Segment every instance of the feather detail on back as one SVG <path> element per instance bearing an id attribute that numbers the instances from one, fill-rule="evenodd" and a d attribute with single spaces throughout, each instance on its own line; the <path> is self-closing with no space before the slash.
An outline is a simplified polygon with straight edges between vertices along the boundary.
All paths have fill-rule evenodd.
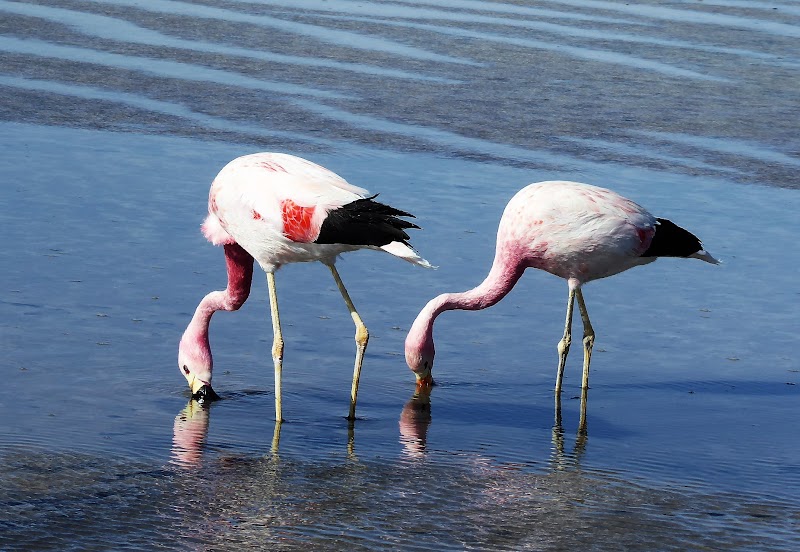
<path id="1" fill-rule="evenodd" d="M 290 200 L 302 207 L 310 207 L 322 204 L 341 205 L 366 196 L 367 190 L 351 184 L 335 173 L 310 161 L 290 155 L 277 153 L 258 153 L 241 157 L 232 161 L 220 172 L 217 179 L 234 180 L 240 189 L 248 191 L 248 199 L 258 208 L 262 193 L 267 193 L 264 199 Z M 269 182 L 268 187 L 263 184 Z"/>

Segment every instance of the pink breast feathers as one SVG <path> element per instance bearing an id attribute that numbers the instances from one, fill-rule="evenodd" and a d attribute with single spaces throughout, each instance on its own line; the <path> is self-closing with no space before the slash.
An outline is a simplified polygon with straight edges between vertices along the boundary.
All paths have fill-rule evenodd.
<path id="1" fill-rule="evenodd" d="M 281 202 L 281 209 L 283 225 L 283 234 L 292 241 L 306 243 L 313 242 L 317 237 L 319 233 L 319 227 L 314 225 L 312 220 L 315 212 L 315 207 L 300 207 L 291 200 L 288 199 Z"/>

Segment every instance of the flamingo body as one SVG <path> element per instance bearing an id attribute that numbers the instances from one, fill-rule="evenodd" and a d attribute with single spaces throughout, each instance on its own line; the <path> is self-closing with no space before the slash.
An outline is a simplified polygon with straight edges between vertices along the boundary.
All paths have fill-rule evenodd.
<path id="1" fill-rule="evenodd" d="M 607 189 L 568 181 L 548 181 L 523 187 L 509 202 L 500 221 L 497 240 L 506 249 L 514 251 L 523 266 L 538 268 L 565 279 L 575 279 L 581 283 L 613 275 L 633 267 L 652 262 L 656 258 L 641 256 L 649 247 L 656 230 L 656 218 L 639 205 Z"/>
<path id="2" fill-rule="evenodd" d="M 487 278 L 474 289 L 459 293 L 445 293 L 429 301 L 414 321 L 405 342 L 406 361 L 420 383 L 432 383 L 431 371 L 435 354 L 433 327 L 436 316 L 451 309 L 477 310 L 493 306 L 510 291 L 527 268 L 538 268 L 567 280 L 569 291 L 564 337 L 559 343 L 559 364 L 556 392 L 560 392 L 563 370 L 570 344 L 573 301 L 577 299 L 584 326 L 584 388 L 588 387 L 588 371 L 594 334 L 583 299 L 581 286 L 590 281 L 610 276 L 640 265 L 651 263 L 659 256 L 692 257 L 716 264 L 717 260 L 705 251 L 696 236 L 665 219 L 659 219 L 634 202 L 608 189 L 570 181 L 547 181 L 529 185 L 518 192 L 509 202 L 505 209 L 498 227 L 495 259 Z"/>
<path id="3" fill-rule="evenodd" d="M 364 248 L 377 248 L 381 247 L 369 243 L 376 228 L 365 227 L 363 233 L 350 241 L 355 243 L 338 242 L 326 222 L 330 213 L 367 197 L 367 190 L 350 184 L 340 176 L 325 168 L 304 159 L 286 154 L 266 152 L 243 156 L 232 161 L 223 168 L 213 182 L 209 194 L 209 214 L 203 225 L 203 232 L 212 243 L 219 244 L 236 242 L 252 255 L 265 271 L 273 272 L 286 263 L 320 261 L 329 262 L 342 253 Z M 382 244 L 406 260 L 422 265 L 428 264 L 403 242 L 409 238 L 398 232 L 397 237 L 405 248 L 388 242 Z M 404 217 L 407 213 L 391 209 L 393 213 Z M 405 228 L 416 227 L 410 223 L 404 223 Z"/>
<path id="4" fill-rule="evenodd" d="M 273 273 L 283 265 L 290 263 L 320 261 L 329 267 L 356 325 L 357 355 L 351 399 L 351 418 L 354 414 L 358 377 L 368 337 L 367 330 L 351 301 L 334 265 L 339 254 L 364 248 L 381 249 L 412 263 L 426 267 L 432 266 L 419 256 L 408 243 L 409 237 L 405 230 L 419 227 L 401 218 L 413 215 L 377 202 L 362 188 L 352 185 L 336 174 L 307 160 L 281 153 L 258 153 L 237 158 L 226 165 L 215 178 L 209 191 L 208 214 L 202 226 L 203 234 L 214 244 L 224 246 L 228 276 L 227 290 L 210 292 L 201 301 L 181 340 L 178 357 L 179 367 L 189 383 L 193 396 L 215 397 L 211 385 L 213 363 L 208 335 L 211 316 L 218 310 L 238 310 L 249 296 L 254 260 L 267 272 L 274 334 L 273 351 L 276 373 L 276 419 L 281 422 L 280 401 L 280 375 L 282 367 L 283 345 Z"/>

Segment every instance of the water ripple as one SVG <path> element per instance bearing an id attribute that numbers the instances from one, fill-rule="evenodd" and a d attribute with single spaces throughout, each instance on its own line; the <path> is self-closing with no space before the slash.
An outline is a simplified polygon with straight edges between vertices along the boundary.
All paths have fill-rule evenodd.
<path id="1" fill-rule="evenodd" d="M 685 145 L 713 152 L 739 156 L 743 155 L 767 163 L 778 163 L 793 166 L 800 166 L 800 158 L 785 154 L 755 143 L 728 139 L 723 140 L 707 137 L 694 136 L 682 134 L 652 131 L 640 131 L 639 134 L 677 144 Z"/>
<path id="2" fill-rule="evenodd" d="M 609 140 L 574 138 L 562 138 L 562 140 L 579 144 L 592 148 L 600 149 L 631 157 L 639 157 L 645 159 L 665 162 L 672 166 L 681 166 L 689 168 L 732 173 L 739 172 L 735 169 L 726 167 L 697 161 L 685 156 L 666 155 L 653 148 L 644 147 L 640 142 L 635 145 L 631 145 L 615 142 Z"/>
<path id="3" fill-rule="evenodd" d="M 356 49 L 380 52 L 412 59 L 454 64 L 475 65 L 473 61 L 461 58 L 434 53 L 423 49 L 384 39 L 362 34 L 291 21 L 264 15 L 256 15 L 171 0 L 150 0 L 144 4 L 134 0 L 90 0 L 90 1 L 103 4 L 122 5 L 153 12 L 180 15 L 203 19 L 217 19 L 229 22 L 243 23 L 278 29 L 316 40 Z"/>
<path id="4" fill-rule="evenodd" d="M 639 20 L 612 18 L 595 14 L 584 14 L 573 12 L 547 9 L 495 2 L 488 3 L 480 0 L 393 0 L 397 3 L 420 5 L 433 5 L 453 9 L 460 9 L 516 15 L 530 16 L 534 18 L 545 17 L 549 18 L 617 24 L 642 24 Z"/>
<path id="5" fill-rule="evenodd" d="M 0 0 L 0 10 L 10 13 L 40 18 L 66 25 L 86 35 L 115 41 L 165 47 L 254 59 L 262 61 L 300 66 L 327 68 L 383 77 L 436 82 L 450 84 L 460 82 L 455 80 L 364 64 L 343 62 L 321 58 L 279 54 L 274 52 L 222 45 L 204 41 L 177 38 L 112 17 L 53 7 Z"/>
<path id="6" fill-rule="evenodd" d="M 353 97 L 340 93 L 316 89 L 306 86 L 267 81 L 228 71 L 210 68 L 194 64 L 145 57 L 125 55 L 72 46 L 67 46 L 35 39 L 20 39 L 0 36 L 0 51 L 11 53 L 74 61 L 78 60 L 82 63 L 99 65 L 136 71 L 165 78 L 175 78 L 188 81 L 207 82 L 293 96 L 298 95 L 332 99 Z"/>
<path id="7" fill-rule="evenodd" d="M 584 9 L 597 9 L 627 13 L 632 15 L 660 20 L 737 28 L 762 33 L 791 37 L 800 37 L 800 28 L 793 25 L 749 17 L 742 17 L 720 13 L 708 13 L 691 9 L 681 9 L 651 5 L 620 3 L 600 0 L 544 0 L 550 3 L 575 6 Z"/>
<path id="8" fill-rule="evenodd" d="M 59 454 L 16 448 L 0 456 L 4 477 L 0 486 L 0 543 L 4 550 L 62 550 L 66 548 L 141 549 L 166 548 L 175 549 L 374 550 L 379 547 L 406 551 L 429 550 L 569 550 L 597 548 L 635 551 L 700 549 L 790 550 L 799 543 L 796 528 L 800 519 L 791 503 L 766 497 L 718 492 L 691 485 L 645 485 L 615 473 L 581 468 L 574 458 L 555 470 L 536 471 L 502 468 L 481 461 L 460 466 L 431 460 L 411 466 L 391 461 L 311 460 L 301 457 L 221 455 L 190 470 L 84 454 Z"/>
<path id="9" fill-rule="evenodd" d="M 577 58 L 656 72 L 675 77 L 725 83 L 731 79 L 682 68 L 666 63 L 602 49 L 573 46 L 556 42 L 550 42 L 509 36 L 443 26 L 386 20 L 361 19 L 365 21 L 379 22 L 385 25 L 410 28 L 459 37 L 506 44 L 527 48 L 551 51 Z M 608 38 L 613 40 L 613 35 Z"/>
<path id="10" fill-rule="evenodd" d="M 292 102 L 321 117 L 332 119 L 355 127 L 407 137 L 446 147 L 451 151 L 456 150 L 465 154 L 475 154 L 524 162 L 551 163 L 555 166 L 565 166 L 572 170 L 582 169 L 587 170 L 594 168 L 596 164 L 566 155 L 556 155 L 543 151 L 536 151 L 466 136 L 432 127 L 402 123 L 347 111 L 330 106 L 298 99 Z"/>
<path id="11" fill-rule="evenodd" d="M 530 28 L 540 28 L 540 24 L 535 21 L 522 20 L 518 18 L 508 18 L 494 17 L 462 11 L 438 10 L 422 8 L 417 4 L 412 11 L 406 6 L 400 5 L 365 3 L 348 0 L 338 0 L 334 3 L 330 3 L 324 0 L 295 0 L 291 5 L 291 9 L 301 9 L 340 14 L 346 14 L 350 19 L 357 16 L 368 17 L 433 20 L 442 21 L 449 21 L 482 25 L 493 25 Z M 544 15 L 533 8 L 526 9 L 517 7 L 517 10 L 509 10 L 505 12 L 536 17 Z M 598 18 L 573 14 L 572 19 L 621 23 L 626 21 Z M 266 0 L 260 3 L 271 5 L 286 7 L 286 3 L 279 0 Z M 560 17 L 568 14 L 565 12 L 558 12 L 547 10 L 541 10 L 547 12 L 549 17 Z M 494 12 L 493 4 L 481 4 Z M 249 3 L 248 0 L 234 0 L 241 3 Z M 449 6 L 455 8 L 465 6 L 459 6 Z"/>
<path id="12" fill-rule="evenodd" d="M 92 87 L 38 79 L 32 79 L 0 75 L 0 86 L 43 92 L 92 100 L 100 100 L 133 107 L 153 112 L 182 118 L 202 125 L 208 128 L 247 135 L 330 146 L 336 145 L 334 141 L 317 138 L 305 134 L 266 129 L 260 126 L 208 115 L 193 111 L 185 106 L 180 104 L 147 98 L 140 95 L 114 91 Z"/>
<path id="13" fill-rule="evenodd" d="M 380 22 L 386 22 L 386 18 L 447 21 L 475 24 L 480 26 L 489 25 L 511 27 L 535 30 L 564 37 L 582 38 L 599 40 L 605 43 L 611 42 L 634 43 L 735 55 L 756 59 L 770 60 L 778 63 L 776 56 L 746 49 L 718 46 L 681 40 L 660 38 L 619 32 L 614 29 L 600 28 L 596 29 L 551 23 L 535 20 L 495 18 L 449 11 L 437 11 L 417 9 L 413 11 L 399 7 L 394 10 L 388 10 L 383 6 L 375 6 L 367 4 L 357 4 L 357 8 L 340 9 L 340 1 L 334 6 L 313 1 L 305 3 L 319 11 L 338 12 L 347 12 L 346 19 Z M 442 26 L 430 26 L 425 29 L 437 32 L 444 32 L 453 28 Z M 538 41 L 529 41 L 530 44 L 548 44 Z"/>
<path id="14" fill-rule="evenodd" d="M 752 10 L 760 10 L 764 11 L 769 10 L 778 10 L 782 13 L 786 13 L 794 15 L 800 15 L 800 7 L 783 3 L 763 1 L 764 0 L 704 0 L 703 5 L 710 6 L 731 7 Z"/>

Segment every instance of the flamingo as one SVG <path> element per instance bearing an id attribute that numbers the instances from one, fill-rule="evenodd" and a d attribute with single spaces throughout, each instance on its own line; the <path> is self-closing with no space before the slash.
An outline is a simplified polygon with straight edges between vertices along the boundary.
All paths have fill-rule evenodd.
<path id="1" fill-rule="evenodd" d="M 378 202 L 362 188 L 353 185 L 331 171 L 304 159 L 287 154 L 266 152 L 242 156 L 228 163 L 215 178 L 209 191 L 208 214 L 202 226 L 205 237 L 214 244 L 224 246 L 228 280 L 226 290 L 209 292 L 200 302 L 180 341 L 178 357 L 179 370 L 186 378 L 193 398 L 208 400 L 219 398 L 211 387 L 213 363 L 209 339 L 209 326 L 212 315 L 219 310 L 234 311 L 239 309 L 249 297 L 255 259 L 266 273 L 274 337 L 272 351 L 275 373 L 275 399 L 276 421 L 282 421 L 281 379 L 284 344 L 281 328 L 274 273 L 286 263 L 320 261 L 328 267 L 355 324 L 356 351 L 349 417 L 354 420 L 360 372 L 369 336 L 368 331 L 352 302 L 335 266 L 336 257 L 342 253 L 366 248 L 382 250 L 419 266 L 432 267 L 409 244 L 406 229 L 420 227 L 400 217 L 414 217 L 408 213 Z"/>
<path id="2" fill-rule="evenodd" d="M 583 324 L 583 367 L 582 390 L 588 389 L 589 368 L 595 336 L 584 301 L 582 287 L 585 283 L 617 274 L 633 267 L 650 263 L 660 256 L 696 258 L 714 264 L 720 262 L 705 251 L 697 236 L 667 220 L 655 217 L 636 203 L 608 189 L 570 181 L 546 181 L 528 185 L 517 193 L 506 206 L 498 227 L 495 257 L 489 274 L 479 286 L 461 293 L 444 293 L 429 301 L 414 320 L 405 342 L 406 363 L 416 375 L 418 386 L 431 385 L 434 356 L 433 324 L 437 316 L 448 309 L 481 310 L 496 304 L 511 290 L 527 268 L 537 268 L 566 279 L 569 288 L 564 333 L 557 347 L 559 358 L 555 389 L 556 397 L 560 397 L 564 369 L 571 342 L 571 331 L 574 301 L 577 300 Z"/>

